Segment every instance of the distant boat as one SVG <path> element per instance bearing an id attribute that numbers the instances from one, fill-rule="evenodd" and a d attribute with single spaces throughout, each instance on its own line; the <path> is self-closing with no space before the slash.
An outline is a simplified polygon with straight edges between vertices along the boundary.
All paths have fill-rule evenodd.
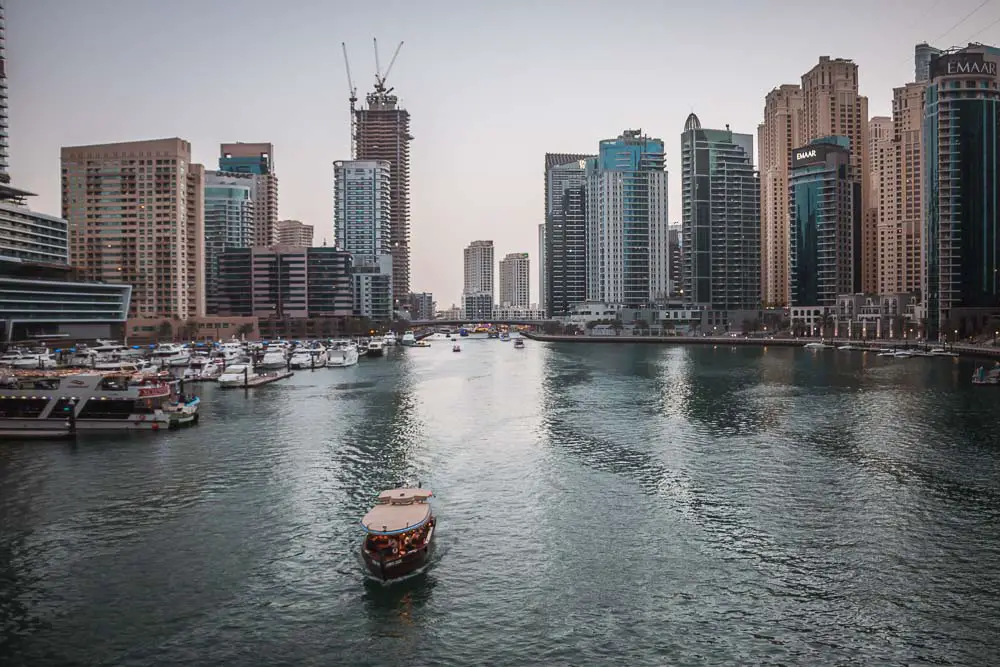
<path id="1" fill-rule="evenodd" d="M 411 330 L 407 330 L 404 334 L 400 342 L 401 346 L 413 346 L 416 342 L 415 333 Z"/>
<path id="2" fill-rule="evenodd" d="M 514 348 L 517 349 L 521 349 L 525 347 L 524 339 L 520 338 L 516 338 L 515 340 L 514 338 Z"/>
<path id="3" fill-rule="evenodd" d="M 460 345 L 456 344 L 452 347 L 453 352 L 461 352 L 461 348 Z"/>

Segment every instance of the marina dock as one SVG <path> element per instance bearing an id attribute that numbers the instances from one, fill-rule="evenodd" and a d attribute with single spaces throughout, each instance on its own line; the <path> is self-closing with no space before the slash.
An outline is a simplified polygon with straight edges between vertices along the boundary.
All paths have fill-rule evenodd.
<path id="1" fill-rule="evenodd" d="M 287 378 L 291 377 L 295 374 L 290 371 L 280 371 L 280 372 L 257 375 L 249 378 L 239 385 L 219 385 L 223 388 L 251 388 L 261 386 Z"/>

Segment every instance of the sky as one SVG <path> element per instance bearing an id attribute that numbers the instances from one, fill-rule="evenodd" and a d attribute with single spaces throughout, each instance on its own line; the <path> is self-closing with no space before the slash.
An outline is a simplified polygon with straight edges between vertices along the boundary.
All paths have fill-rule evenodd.
<path id="1" fill-rule="evenodd" d="M 38 211 L 59 215 L 60 147 L 180 136 L 192 143 L 194 161 L 216 168 L 220 142 L 273 142 L 281 218 L 314 224 L 316 243 L 333 242 L 332 161 L 350 158 L 348 88 L 340 42 L 347 42 L 353 76 L 362 99 L 375 80 L 374 36 L 385 68 L 398 42 L 405 42 L 388 80 L 411 115 L 411 289 L 433 292 L 440 309 L 458 301 L 462 286 L 462 249 L 474 239 L 493 239 L 498 259 L 510 252 L 528 252 L 531 259 L 531 300 L 538 301 L 538 224 L 544 221 L 544 153 L 595 153 L 599 141 L 635 128 L 666 141 L 671 220 L 680 221 L 680 136 L 687 114 L 697 112 L 703 127 L 755 134 L 767 92 L 782 83 L 797 83 L 822 54 L 858 62 L 861 93 L 868 96 L 870 115 L 891 115 L 892 88 L 913 80 L 913 46 L 921 40 L 942 48 L 974 41 L 1000 45 L 1000 0 L 664 0 L 658 1 L 538 0 L 383 0 L 379 2 L 305 0 L 5 0 L 12 182 L 39 195 L 30 205 Z"/>

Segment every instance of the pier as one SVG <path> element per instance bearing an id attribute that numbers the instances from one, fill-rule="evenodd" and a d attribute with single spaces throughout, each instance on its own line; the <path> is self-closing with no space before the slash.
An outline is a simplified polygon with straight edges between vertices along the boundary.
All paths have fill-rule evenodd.
<path id="1" fill-rule="evenodd" d="M 280 372 L 258 375 L 251 377 L 245 378 L 243 383 L 239 385 L 220 385 L 221 388 L 252 388 L 261 386 L 294 376 L 294 373 L 290 371 L 280 371 Z"/>

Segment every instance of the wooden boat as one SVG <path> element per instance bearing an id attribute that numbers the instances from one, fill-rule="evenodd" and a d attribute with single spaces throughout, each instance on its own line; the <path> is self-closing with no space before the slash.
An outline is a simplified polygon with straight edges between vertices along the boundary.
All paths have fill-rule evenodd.
<path id="1" fill-rule="evenodd" d="M 432 553 L 435 528 L 435 518 L 428 500 L 433 494 L 428 489 L 401 487 L 380 493 L 375 507 L 364 516 L 361 523 L 367 533 L 362 546 L 362 556 L 369 573 L 384 582 L 411 574 L 426 565 Z"/>

